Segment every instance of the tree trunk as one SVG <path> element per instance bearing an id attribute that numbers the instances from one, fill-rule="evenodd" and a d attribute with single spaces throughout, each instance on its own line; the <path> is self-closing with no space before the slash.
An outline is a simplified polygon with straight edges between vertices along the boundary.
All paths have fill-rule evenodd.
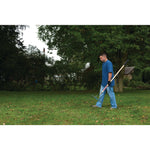
<path id="1" fill-rule="evenodd" d="M 123 92 L 123 76 L 124 70 L 122 70 L 118 76 L 118 77 L 115 78 L 115 82 L 114 91 L 117 92 Z"/>

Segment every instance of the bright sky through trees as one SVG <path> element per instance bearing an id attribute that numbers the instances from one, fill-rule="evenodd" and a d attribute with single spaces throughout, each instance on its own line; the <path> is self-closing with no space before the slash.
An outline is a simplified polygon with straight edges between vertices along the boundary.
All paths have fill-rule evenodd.
<path id="1" fill-rule="evenodd" d="M 42 41 L 38 39 L 38 33 L 37 35 L 38 31 L 38 28 L 37 27 L 39 26 L 35 25 L 30 25 L 23 31 L 23 35 L 24 45 L 26 46 L 30 45 L 28 44 L 35 46 L 41 51 L 43 51 L 43 48 L 45 48 L 45 54 L 49 57 L 53 57 L 55 61 L 56 60 L 60 60 L 60 56 L 57 55 L 57 51 L 55 50 L 52 51 L 52 54 L 49 54 L 48 51 L 48 46 Z"/>

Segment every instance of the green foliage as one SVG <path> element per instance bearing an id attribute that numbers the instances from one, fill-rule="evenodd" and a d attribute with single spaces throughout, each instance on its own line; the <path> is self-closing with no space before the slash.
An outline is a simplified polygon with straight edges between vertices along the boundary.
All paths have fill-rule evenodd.
<path id="1" fill-rule="evenodd" d="M 46 42 L 50 50 L 51 49 L 57 49 L 59 54 L 66 63 L 73 63 L 79 66 L 83 66 L 81 65 L 90 62 L 91 67 L 94 67 L 94 70 L 98 70 L 100 68 L 97 64 L 97 58 L 100 51 L 107 51 L 108 57 L 112 62 L 114 67 L 114 72 L 116 72 L 128 57 L 129 61 L 128 65 L 135 66 L 142 72 L 142 69 L 149 66 L 150 58 L 149 56 L 150 52 L 150 26 L 129 26 L 131 25 L 125 26 L 104 26 L 92 25 L 94 26 L 86 25 L 76 25 L 78 26 L 71 25 L 67 26 L 63 25 L 62 26 L 50 25 L 44 25 L 39 27 L 39 33 L 38 31 L 39 38 Z M 141 78 L 141 74 L 134 78 L 137 80 Z M 93 86 L 88 86 L 89 88 L 93 88 Z M 124 75 L 122 73 L 120 77 Z"/>
<path id="2" fill-rule="evenodd" d="M 129 86 L 130 84 L 130 80 L 128 78 L 124 78 L 123 81 L 124 86 Z"/>
<path id="3" fill-rule="evenodd" d="M 24 29 L 26 27 L 24 26 L 1 25 L 0 28 L 0 89 L 2 89 L 5 85 L 6 84 L 10 84 L 10 82 L 16 79 L 18 79 L 18 76 L 23 74 L 24 72 L 24 70 L 22 68 L 25 63 L 25 58 L 23 48 L 24 50 L 24 47 L 22 41 L 22 40 L 19 35 L 20 33 L 20 29 Z M 14 87 L 16 83 L 12 83 Z"/>
<path id="4" fill-rule="evenodd" d="M 150 85 L 150 67 L 148 67 L 144 69 L 143 72 L 143 80 L 144 82 L 148 82 Z"/>
<path id="5" fill-rule="evenodd" d="M 129 84 L 129 88 L 130 87 L 137 89 L 150 89 L 150 84 L 142 82 L 143 81 L 139 81 L 131 80 Z"/>
<path id="6" fill-rule="evenodd" d="M 25 28 L 25 26 L 17 26 L 13 25 L 9 26 L 5 25 L 1 25 L 0 28 L 0 89 L 3 90 L 24 90 L 30 88 L 30 86 L 32 90 L 35 87 L 35 89 L 41 89 L 40 86 L 36 87 L 34 86 L 35 80 L 38 80 L 38 84 L 36 85 L 40 84 L 43 86 L 44 82 L 44 78 L 47 74 L 48 72 L 48 68 L 45 64 L 45 62 L 51 63 L 52 65 L 53 61 L 54 60 L 48 58 L 44 56 L 36 46 L 29 45 L 28 47 L 23 47 L 23 42 L 20 36 L 22 30 L 20 30 Z M 32 87 L 33 84 L 33 88 Z"/>
<path id="7" fill-rule="evenodd" d="M 99 89 L 100 84 L 100 80 L 101 74 L 100 72 L 96 72 L 90 71 L 91 72 L 87 72 L 83 73 L 82 77 L 82 81 L 81 82 L 84 86 L 85 87 L 88 89 Z"/>
<path id="8" fill-rule="evenodd" d="M 67 57 L 70 61 L 73 60 L 77 63 L 81 62 L 84 63 L 89 62 L 95 66 L 97 64 L 96 60 L 98 55 L 100 51 L 105 50 L 108 52 L 110 58 L 113 62 L 116 68 L 116 69 L 128 58 L 131 60 L 129 64 L 140 67 L 146 66 L 146 62 L 149 62 L 150 58 L 148 57 L 150 52 L 150 46 L 149 42 L 150 38 L 150 27 L 148 26 L 96 26 L 98 25 L 90 26 L 89 25 L 83 26 L 71 26 L 73 25 L 67 26 L 55 26 L 48 25 L 44 26 L 39 26 L 39 38 L 43 40 L 43 41 L 47 41 L 47 45 L 48 45 L 50 49 L 58 49 L 58 53 L 61 57 L 65 58 Z"/>
<path id="9" fill-rule="evenodd" d="M 100 51 L 106 50 L 108 54 L 108 58 L 113 62 L 114 72 L 116 72 L 127 58 L 131 59 L 128 64 L 136 67 L 133 77 L 134 82 L 142 80 L 142 74 L 143 68 L 150 67 L 150 56 L 149 58 L 150 50 L 150 26 L 103 26 L 93 25 L 95 26 L 87 25 L 76 25 L 78 26 L 70 25 L 68 26 L 64 25 L 60 26 L 52 25 L 40 26 L 38 34 L 40 39 L 46 42 L 50 50 L 51 49 L 57 49 L 59 54 L 63 59 L 54 63 L 53 59 L 49 59 L 42 54 L 40 52 L 36 46 L 29 45 L 29 47 L 25 49 L 22 39 L 19 36 L 20 32 L 20 28 L 24 29 L 24 26 L 5 26 L 1 25 L 0 28 L 0 89 L 20 90 L 27 89 L 54 89 L 65 90 L 69 89 L 72 85 L 75 87 L 80 85 L 90 89 L 97 88 L 101 78 L 97 77 L 101 74 L 101 64 L 97 64 L 97 57 Z M 90 62 L 91 67 L 93 67 L 93 71 L 86 75 L 84 75 L 82 80 L 81 70 L 87 62 Z M 149 69 L 143 71 L 143 78 L 144 82 L 149 82 Z M 50 79 L 46 85 L 45 85 L 44 77 L 49 75 Z M 47 67 L 44 62 L 47 61 L 54 66 Z M 62 75 L 57 81 L 56 75 Z M 35 84 L 35 80 L 39 81 L 36 88 Z"/>
<path id="10" fill-rule="evenodd" d="M 29 82 L 31 83 L 29 84 L 34 84 L 35 82 L 35 80 L 39 81 L 37 82 L 43 85 L 44 83 L 44 77 L 48 74 L 47 71 L 48 73 L 48 68 L 45 64 L 45 62 L 46 62 L 48 58 L 47 58 L 42 54 L 41 54 L 40 50 L 35 47 L 31 47 L 30 45 L 29 55 L 27 52 L 26 57 L 27 57 L 26 60 L 26 64 L 24 68 L 25 68 L 26 74 L 25 72 L 25 77 L 28 81 Z"/>
<path id="11" fill-rule="evenodd" d="M 134 70 L 134 72 L 132 74 L 132 80 L 137 81 L 142 81 L 142 77 L 143 69 L 135 67 Z"/>
<path id="12" fill-rule="evenodd" d="M 23 85 L 21 84 L 19 84 L 21 83 L 14 80 L 12 82 L 8 82 L 5 84 L 4 85 L 3 90 L 16 91 L 18 91 L 25 90 Z"/>
<path id="13" fill-rule="evenodd" d="M 68 88 L 72 85 L 77 86 L 75 85 L 79 82 L 78 78 L 79 78 L 81 73 L 81 69 L 82 69 L 80 65 L 77 65 L 73 63 L 66 63 L 66 62 L 62 60 L 63 61 L 56 61 L 54 65 L 49 67 L 48 69 L 48 73 L 49 77 L 50 77 L 48 83 L 49 81 L 49 85 L 52 90 L 67 90 L 71 88 Z"/>

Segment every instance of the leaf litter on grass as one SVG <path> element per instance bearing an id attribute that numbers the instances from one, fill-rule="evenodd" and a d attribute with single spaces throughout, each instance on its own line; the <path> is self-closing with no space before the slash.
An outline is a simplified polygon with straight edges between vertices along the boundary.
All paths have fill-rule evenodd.
<path id="1" fill-rule="evenodd" d="M 16 97 L 11 98 L 7 96 L 7 100 L 2 103 L 0 111 L 2 123 L 4 122 L 7 124 L 44 124 L 42 123 L 49 124 L 106 124 L 149 124 L 149 109 L 150 104 L 147 98 L 150 94 L 146 93 L 146 96 L 142 95 L 143 100 L 141 102 L 140 98 L 137 103 L 137 96 L 133 93 L 127 92 L 129 93 L 123 93 L 119 94 L 119 100 L 117 101 L 118 109 L 114 110 L 110 110 L 110 102 L 107 96 L 104 100 L 103 109 L 94 109 L 89 107 L 89 105 L 95 103 L 88 93 L 84 94 L 74 93 L 71 92 L 67 94 L 63 93 L 63 92 L 58 96 L 57 92 L 51 96 L 51 93 L 47 93 L 43 94 L 43 92 L 36 94 L 37 93 L 32 94 L 32 91 L 24 96 L 19 96 L 19 101 L 17 95 L 16 91 Z M 37 116 L 33 122 L 32 118 L 28 118 L 28 116 L 32 116 L 36 114 Z M 116 100 L 118 97 L 116 94 Z M 45 95 L 44 98 L 41 96 Z M 16 118 L 16 113 L 18 115 Z M 99 121 L 96 123 L 97 119 Z M 136 93 L 136 95 L 138 94 L 140 93 Z"/>

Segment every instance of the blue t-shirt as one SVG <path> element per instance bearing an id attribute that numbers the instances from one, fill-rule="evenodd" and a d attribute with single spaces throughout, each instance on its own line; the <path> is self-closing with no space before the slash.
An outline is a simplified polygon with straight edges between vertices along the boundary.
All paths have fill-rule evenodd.
<path id="1" fill-rule="evenodd" d="M 111 61 L 108 60 L 102 64 L 102 84 L 101 82 L 102 86 L 106 86 L 108 82 L 108 73 L 111 72 L 112 74 L 111 80 L 114 76 L 113 67 L 113 66 Z M 110 86 L 114 86 L 114 80 L 113 80 L 110 85 Z"/>

